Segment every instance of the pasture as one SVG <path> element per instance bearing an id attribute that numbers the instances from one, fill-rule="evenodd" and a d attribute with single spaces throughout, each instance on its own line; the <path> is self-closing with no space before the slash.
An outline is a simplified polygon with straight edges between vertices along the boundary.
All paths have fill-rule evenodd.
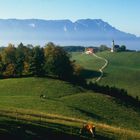
<path id="1" fill-rule="evenodd" d="M 47 119 L 45 118 L 46 124 L 49 120 L 49 122 L 57 124 L 58 123 L 65 124 L 67 128 L 59 127 L 65 132 L 69 125 L 76 128 L 72 129 L 73 134 L 78 136 L 78 131 L 82 125 L 86 121 L 92 121 L 97 125 L 98 138 L 103 137 L 109 139 L 109 138 L 116 139 L 130 136 L 130 138 L 135 137 L 132 133 L 136 134 L 136 137 L 140 137 L 137 134 L 140 129 L 140 113 L 135 111 L 120 104 L 115 101 L 114 98 L 104 95 L 88 91 L 80 87 L 72 85 L 66 82 L 58 80 L 46 78 L 15 78 L 13 79 L 8 79 L 0 80 L 0 90 L 1 88 L 0 97 L 0 106 L 1 110 L 0 111 L 1 115 L 8 116 L 13 116 L 14 122 L 18 117 L 18 120 L 26 120 L 30 122 L 37 119 L 42 122 L 44 120 L 39 116 L 50 115 L 52 116 Z M 119 128 L 123 130 L 121 134 L 118 129 L 118 131 L 114 132 L 113 127 L 115 130 Z M 42 94 L 46 95 L 46 99 L 41 99 L 40 96 Z M 78 120 L 83 120 L 77 123 L 77 121 L 72 123 L 71 119 Z M 69 117 L 65 123 L 65 118 Z M 6 113 L 10 111 L 12 113 Z M 58 120 L 56 116 L 59 116 Z M 119 135 L 115 134 L 119 132 Z M 28 115 L 33 114 L 35 115 Z"/>
<path id="2" fill-rule="evenodd" d="M 115 98 L 88 90 L 78 86 L 60 80 L 47 78 L 35 78 L 32 77 L 28 78 L 22 78 L 0 79 L 0 139 L 5 139 L 12 138 L 16 140 L 20 139 L 24 140 L 28 139 L 32 139 L 43 140 L 47 138 L 54 139 L 61 138 L 59 139 L 78 140 L 84 140 L 88 138 L 84 137 L 79 137 L 79 131 L 83 124 L 87 122 L 94 122 L 97 132 L 96 140 L 121 140 L 128 139 L 126 140 L 140 139 L 140 112 L 134 110 L 130 107 L 127 107 L 119 103 Z M 104 52 L 100 53 L 97 53 L 97 55 L 105 58 L 109 61 L 109 64 L 105 70 L 105 74 L 99 83 L 105 85 L 115 86 L 119 88 L 124 88 L 128 90 L 128 93 L 134 96 L 140 96 L 139 92 L 140 90 L 139 86 L 140 80 L 139 74 L 140 70 L 140 66 L 139 61 L 140 53 L 133 52 L 115 53 Z M 97 70 L 105 64 L 102 60 L 90 55 L 86 55 L 79 53 L 72 53 L 72 59 L 85 68 L 82 75 L 89 80 L 95 81 L 100 74 Z M 40 98 L 40 95 L 45 95 L 45 98 Z"/>
<path id="3" fill-rule="evenodd" d="M 108 66 L 106 67 L 104 71 L 104 75 L 101 81 L 99 82 L 100 84 L 114 86 L 119 88 L 123 88 L 127 90 L 129 94 L 135 97 L 138 96 L 140 97 L 140 85 L 139 87 L 140 79 L 140 61 L 139 63 L 140 57 L 140 53 L 138 52 L 122 52 L 116 53 L 104 52 L 100 52 L 102 53 L 97 53 L 97 55 L 107 59 L 109 62 Z M 78 53 L 73 53 L 72 55 L 72 59 L 77 60 L 77 63 L 84 67 L 86 72 L 86 74 L 84 72 L 83 75 L 87 75 L 88 75 L 87 79 L 95 81 L 98 75 L 96 75 L 95 76 L 96 72 L 97 74 L 99 69 L 104 63 L 105 62 L 91 55 L 89 55 Z M 93 73 L 90 73 L 91 70 Z M 94 72 L 95 70 L 95 74 L 94 73 Z"/>

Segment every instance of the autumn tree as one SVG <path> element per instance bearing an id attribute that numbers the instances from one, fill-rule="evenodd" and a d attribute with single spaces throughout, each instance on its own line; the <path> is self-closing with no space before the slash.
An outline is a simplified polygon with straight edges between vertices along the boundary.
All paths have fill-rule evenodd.
<path id="1" fill-rule="evenodd" d="M 28 62 L 24 61 L 23 71 L 22 74 L 28 76 L 26 75 L 30 75 L 30 64 Z"/>
<path id="2" fill-rule="evenodd" d="M 15 66 L 16 62 L 16 49 L 13 44 L 9 44 L 8 47 L 5 48 L 2 52 L 2 60 L 4 63 L 5 64 L 14 64 Z"/>
<path id="3" fill-rule="evenodd" d="M 81 74 L 84 69 L 81 65 L 77 64 L 74 62 L 73 63 L 73 67 L 74 71 L 73 74 L 77 76 L 81 76 Z"/>
<path id="4" fill-rule="evenodd" d="M 23 69 L 23 73 L 21 74 L 25 75 L 29 75 L 32 74 L 30 70 L 30 64 L 32 60 L 33 52 L 33 45 L 29 44 L 26 46 L 24 46 L 22 50 L 24 54 L 24 61 L 23 66 L 24 64 Z"/>
<path id="5" fill-rule="evenodd" d="M 16 72 L 16 49 L 13 44 L 9 44 L 8 47 L 4 48 L 1 54 L 2 58 L 3 68 L 4 70 L 3 75 L 7 77 L 15 76 Z"/>
<path id="6" fill-rule="evenodd" d="M 3 74 L 5 77 L 15 77 L 15 65 L 11 63 L 7 65 L 5 70 Z"/>
<path id="7" fill-rule="evenodd" d="M 44 51 L 45 49 L 45 69 L 46 73 L 48 73 L 50 75 L 55 76 L 62 79 L 67 79 L 71 76 L 73 72 L 73 68 L 71 64 L 70 58 L 67 52 L 62 48 L 58 46 L 56 46 L 52 43 L 48 43 L 45 48 Z"/>

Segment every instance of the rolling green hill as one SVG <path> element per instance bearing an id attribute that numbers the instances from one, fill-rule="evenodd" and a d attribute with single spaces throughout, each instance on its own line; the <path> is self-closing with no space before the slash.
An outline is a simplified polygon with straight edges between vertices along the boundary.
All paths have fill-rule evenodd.
<path id="1" fill-rule="evenodd" d="M 139 96 L 140 98 L 140 85 L 139 87 L 140 79 L 140 61 L 139 63 L 140 57 L 140 53 L 136 52 L 125 52 L 113 53 L 107 52 L 103 52 L 101 53 L 97 53 L 97 55 L 107 59 L 109 62 L 108 66 L 105 68 L 104 72 L 104 76 L 100 82 L 100 84 L 114 86 L 121 88 L 127 89 L 128 93 L 135 97 L 135 96 Z M 87 68 L 87 72 L 90 76 L 88 77 L 87 78 L 94 81 L 94 80 L 98 77 L 93 75 L 95 74 L 89 73 L 91 72 L 88 73 L 88 70 L 93 71 L 97 71 L 94 73 L 98 73 L 97 72 L 101 66 L 105 62 L 91 55 L 90 56 L 85 54 L 77 53 L 73 53 L 72 58 L 82 65 L 86 70 Z"/>
<path id="2" fill-rule="evenodd" d="M 73 85 L 67 82 L 62 81 L 54 79 L 46 78 L 15 78 L 13 79 L 1 79 L 0 82 L 0 139 L 6 139 L 8 136 L 16 140 L 21 139 L 38 139 L 42 140 L 46 138 L 50 137 L 50 139 L 56 139 L 83 140 L 87 138 L 83 137 L 79 137 L 79 131 L 84 123 L 92 121 L 95 125 L 97 134 L 95 140 L 108 140 L 112 139 L 121 140 L 129 140 L 140 139 L 140 112 L 136 111 L 129 107 L 124 106 L 121 104 L 119 104 L 115 98 L 84 89 L 82 87 Z M 139 86 L 140 80 L 140 62 L 139 64 L 140 53 L 133 52 L 115 53 L 104 52 L 100 53 L 97 53 L 97 55 L 107 59 L 110 62 L 104 72 L 104 76 L 99 83 L 105 85 L 115 86 L 119 88 L 124 88 L 128 90 L 128 93 L 134 96 L 140 96 L 139 92 L 140 90 Z M 82 74 L 87 79 L 95 81 L 100 74 L 98 71 L 105 62 L 91 55 L 87 55 L 79 53 L 73 53 L 72 57 L 78 64 L 82 65 L 85 69 Z M 40 98 L 41 93 L 47 97 L 44 99 Z"/>
<path id="3" fill-rule="evenodd" d="M 69 83 L 58 80 L 42 78 L 17 78 L 13 79 L 8 79 L 0 80 L 0 91 L 1 89 L 0 96 L 0 114 L 4 116 L 13 116 L 15 122 L 16 117 L 17 118 L 22 120 L 31 121 L 31 122 L 35 119 L 41 120 L 41 123 L 44 119 L 47 122 L 55 123 L 55 125 L 61 122 L 61 124 L 66 124 L 65 129 L 60 127 L 64 132 L 70 124 L 73 132 L 78 136 L 78 131 L 82 125 L 86 121 L 93 121 L 97 127 L 98 140 L 101 137 L 116 139 L 119 139 L 125 137 L 130 137 L 131 140 L 134 136 L 139 137 L 138 133 L 140 129 L 140 113 L 119 104 L 115 102 L 114 98 L 104 95 L 88 91 L 80 87 L 69 84 Z M 41 99 L 40 96 L 42 93 L 48 97 L 45 99 Z M 122 129 L 120 133 L 118 128 Z M 80 120 L 77 125 L 77 120 Z M 46 115 L 46 118 L 42 117 Z M 51 116 L 48 117 L 49 113 Z M 72 123 L 73 118 L 74 122 Z"/>
<path id="4" fill-rule="evenodd" d="M 81 52 L 75 52 L 77 53 L 72 53 L 72 59 L 77 61 L 76 62 L 76 63 L 81 65 L 82 67 L 83 65 L 84 71 L 82 72 L 82 76 L 87 79 L 92 79 L 94 82 L 100 74 L 100 72 L 98 71 L 100 67 L 102 67 L 103 64 L 104 66 L 104 61 L 99 59 L 95 57 L 92 56 L 94 55 L 87 55 Z"/>
<path id="5" fill-rule="evenodd" d="M 140 57 L 140 53 L 134 52 L 123 52 L 119 53 L 114 53 L 110 54 L 109 52 L 109 55 L 102 53 L 101 56 L 106 57 L 109 61 L 109 65 L 105 71 L 106 75 L 107 74 L 106 78 L 105 76 L 101 82 L 101 84 L 108 84 L 112 86 L 116 86 L 122 88 L 127 89 L 129 94 L 130 94 L 135 97 L 135 96 L 139 96 L 140 98 L 140 85 L 139 87 L 140 79 L 140 61 L 139 63 Z M 109 80 L 110 79 L 112 80 Z"/>

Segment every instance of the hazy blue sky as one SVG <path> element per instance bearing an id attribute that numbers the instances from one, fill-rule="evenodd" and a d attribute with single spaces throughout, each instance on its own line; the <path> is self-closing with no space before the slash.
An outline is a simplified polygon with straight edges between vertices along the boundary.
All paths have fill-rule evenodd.
<path id="1" fill-rule="evenodd" d="M 17 18 L 24 19 L 29 18 L 50 19 L 69 19 L 73 21 L 83 18 L 102 19 L 107 22 L 119 29 L 128 32 L 133 33 L 139 36 L 140 36 L 140 5 L 140 0 L 0 0 L 0 18 L 5 18 L 3 19 L 12 18 Z"/>

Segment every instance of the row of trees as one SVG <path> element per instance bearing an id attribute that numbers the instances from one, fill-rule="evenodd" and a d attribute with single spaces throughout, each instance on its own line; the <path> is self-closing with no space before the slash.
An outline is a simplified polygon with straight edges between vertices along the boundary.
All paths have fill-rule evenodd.
<path id="1" fill-rule="evenodd" d="M 126 51 L 126 46 L 125 45 L 119 46 L 121 45 L 115 45 L 115 48 L 114 48 L 116 52 L 121 52 Z"/>
<path id="2" fill-rule="evenodd" d="M 122 103 L 125 105 L 133 107 L 136 109 L 139 109 L 140 107 L 140 102 L 138 97 L 137 95 L 135 99 L 133 96 L 129 95 L 125 89 L 120 89 L 116 87 L 111 87 L 107 85 L 100 85 L 96 83 L 89 82 L 87 85 L 87 88 L 94 91 L 98 93 L 100 93 L 114 97 L 119 100 L 121 104 Z"/>
<path id="3" fill-rule="evenodd" d="M 68 52 L 83 52 L 86 50 L 84 49 L 88 47 L 80 46 L 64 46 L 63 49 Z M 92 46 L 88 46 L 89 48 L 93 48 L 94 50 L 94 52 L 109 51 L 111 49 L 109 47 L 105 45 L 102 45 L 98 47 Z"/>
<path id="4" fill-rule="evenodd" d="M 10 43 L 8 46 L 9 47 L 3 48 L 0 52 L 0 76 L 3 77 L 13 77 L 30 76 L 28 75 L 35 76 L 45 76 L 47 75 L 57 77 L 63 79 L 69 79 L 71 76 L 76 75 L 80 72 L 77 72 L 80 70 L 74 62 L 70 61 L 70 55 L 62 48 L 53 44 L 54 43 L 49 43 L 43 48 L 42 48 L 39 46 L 37 46 L 33 47 L 32 45 L 28 45 L 26 46 L 21 43 L 16 47 Z"/>

